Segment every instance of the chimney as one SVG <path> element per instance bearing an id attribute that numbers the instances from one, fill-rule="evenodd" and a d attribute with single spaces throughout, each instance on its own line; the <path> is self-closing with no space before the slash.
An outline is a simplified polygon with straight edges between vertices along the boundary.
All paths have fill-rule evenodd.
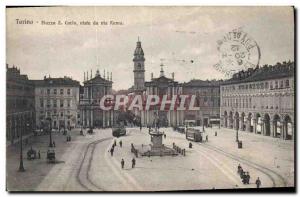
<path id="1" fill-rule="evenodd" d="M 92 68 L 91 70 L 91 74 L 90 79 L 92 79 Z"/>
<path id="2" fill-rule="evenodd" d="M 84 73 L 84 83 L 85 81 L 85 71 Z"/>
<path id="3" fill-rule="evenodd" d="M 105 80 L 105 70 L 104 68 L 104 73 L 103 77 Z"/>
<path id="4" fill-rule="evenodd" d="M 153 80 L 153 73 L 151 73 L 151 80 Z"/>
<path id="5" fill-rule="evenodd" d="M 87 70 L 87 76 L 86 74 L 87 78 L 86 80 L 88 80 L 88 72 Z"/>
<path id="6" fill-rule="evenodd" d="M 111 74 L 110 77 L 110 81 L 112 81 L 112 72 L 109 74 Z"/>
<path id="7" fill-rule="evenodd" d="M 175 75 L 173 71 L 172 73 L 172 78 L 174 81 L 174 75 Z"/>

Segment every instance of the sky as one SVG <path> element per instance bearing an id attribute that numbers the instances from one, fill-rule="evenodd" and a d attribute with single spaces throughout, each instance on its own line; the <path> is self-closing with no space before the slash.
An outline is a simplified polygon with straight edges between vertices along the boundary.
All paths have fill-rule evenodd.
<path id="1" fill-rule="evenodd" d="M 217 48 L 217 41 L 223 38 L 226 34 L 234 29 L 239 28 L 257 42 L 261 52 L 260 65 L 268 64 L 270 65 L 289 60 L 294 60 L 294 15 L 292 7 L 175 7 L 59 7 L 27 8 L 12 8 L 6 9 L 6 64 L 14 65 L 21 69 L 21 74 L 27 74 L 30 79 L 41 79 L 45 76 L 58 77 L 68 76 L 83 83 L 84 77 L 84 72 L 95 74 L 98 68 L 103 77 L 104 70 L 112 73 L 114 90 L 127 89 L 133 85 L 133 54 L 139 36 L 145 55 L 145 79 L 149 82 L 152 72 L 155 78 L 159 76 L 160 64 L 164 64 L 165 75 L 171 78 L 171 72 L 175 72 L 175 80 L 182 82 L 187 82 L 192 79 L 210 80 L 215 79 L 227 79 L 223 73 L 215 69 L 213 65 L 219 62 L 220 57 Z M 121 22 L 123 25 L 79 25 L 79 21 L 108 21 Z M 42 25 L 42 21 L 57 22 L 59 19 L 64 25 Z M 34 24 L 17 24 L 15 19 L 24 20 L 32 20 Z M 65 21 L 76 21 L 78 25 L 65 25 Z"/>

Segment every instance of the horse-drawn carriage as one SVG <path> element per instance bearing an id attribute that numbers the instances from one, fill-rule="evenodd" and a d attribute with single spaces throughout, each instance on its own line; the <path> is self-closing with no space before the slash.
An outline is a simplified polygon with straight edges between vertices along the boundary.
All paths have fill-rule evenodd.
<path id="1" fill-rule="evenodd" d="M 31 149 L 27 151 L 27 159 L 30 160 L 36 159 L 37 155 L 36 151 L 33 149 L 32 150 L 32 146 Z"/>

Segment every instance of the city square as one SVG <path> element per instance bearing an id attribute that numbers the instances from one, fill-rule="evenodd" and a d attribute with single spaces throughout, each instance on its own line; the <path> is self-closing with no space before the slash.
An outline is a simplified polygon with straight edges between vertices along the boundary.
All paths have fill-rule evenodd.
<path id="1" fill-rule="evenodd" d="M 26 146 L 25 150 L 30 149 L 30 145 L 37 150 L 41 149 L 42 154 L 41 158 L 33 161 L 24 161 L 26 172 L 21 174 L 15 170 L 18 168 L 17 148 L 7 151 L 16 151 L 14 156 L 8 158 L 8 162 L 16 164 L 7 167 L 8 172 L 15 174 L 15 178 L 9 178 L 7 182 L 9 188 L 13 190 L 38 191 L 151 191 L 215 189 L 229 189 L 256 188 L 255 181 L 259 176 L 263 187 L 289 187 L 294 185 L 294 173 L 293 169 L 294 163 L 294 156 L 292 152 L 294 146 L 291 141 L 283 142 L 279 139 L 270 139 L 266 136 L 256 135 L 240 131 L 239 136 L 243 143 L 243 149 L 239 149 L 235 140 L 235 132 L 228 129 L 209 128 L 205 131 L 208 136 L 208 142 L 198 143 L 193 142 L 193 146 L 190 150 L 184 134 L 175 131 L 171 128 L 161 128 L 166 134 L 166 139 L 162 140 L 164 144 L 171 147 L 173 142 L 179 146 L 186 149 L 186 155 L 158 157 L 137 156 L 136 161 L 136 167 L 132 169 L 131 162 L 134 155 L 130 150 L 131 142 L 140 148 L 143 143 L 146 149 L 151 140 L 147 128 L 128 128 L 128 135 L 117 138 L 112 137 L 110 129 L 95 129 L 95 134 L 82 136 L 79 130 L 72 131 L 72 141 L 67 143 L 63 134 L 56 133 L 54 138 L 56 143 L 57 161 L 55 165 L 47 164 L 46 153 L 49 138 L 43 139 L 43 144 L 37 139 L 31 144 Z M 250 185 L 243 184 L 237 170 L 239 164 L 251 174 Z M 110 155 L 109 150 L 115 139 L 118 142 L 113 156 Z M 125 161 L 125 167 L 123 170 L 120 164 L 122 157 Z M 119 145 L 119 141 L 123 142 L 122 148 Z M 43 138 L 46 136 L 39 136 L 35 138 Z M 24 183 L 22 178 L 27 179 Z"/>
<path id="2" fill-rule="evenodd" d="M 6 92 L 6 189 L 11 192 L 140 192 L 163 191 L 213 191 L 217 190 L 242 191 L 295 191 L 296 114 L 295 109 L 296 87 L 293 33 L 294 7 L 217 8 L 209 7 L 126 7 L 85 7 L 51 8 L 7 8 L 7 32 L 16 32 L 7 35 Z M 244 22 L 237 17 L 230 22 L 219 25 L 224 18 L 230 19 L 242 13 L 249 23 L 244 27 Z M 267 39 L 258 27 L 273 28 Z M 35 17 L 28 16 L 24 22 L 20 19 L 32 11 L 36 13 Z M 110 18 L 112 13 L 132 19 Z M 165 14 L 169 14 L 178 20 L 166 19 Z M 278 30 L 281 34 L 285 41 L 278 39 Z M 254 12 L 256 19 L 248 19 Z M 75 16 L 86 16 L 84 20 Z M 150 15 L 158 18 L 149 20 Z M 199 29 L 202 24 L 207 30 Z M 284 21 L 286 28 L 280 28 Z M 27 33 L 27 27 L 32 33 Z"/>

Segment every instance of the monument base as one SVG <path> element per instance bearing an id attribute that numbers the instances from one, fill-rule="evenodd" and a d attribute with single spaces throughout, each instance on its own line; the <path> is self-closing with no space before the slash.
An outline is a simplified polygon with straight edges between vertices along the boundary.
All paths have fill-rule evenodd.
<path id="1" fill-rule="evenodd" d="M 176 151 L 168 147 L 164 146 L 160 148 L 155 147 L 155 149 L 152 145 L 151 148 L 151 149 L 147 151 L 142 153 L 141 155 L 144 156 L 176 156 L 179 154 Z"/>
<path id="2" fill-rule="evenodd" d="M 155 132 L 149 132 L 149 133 L 151 136 L 151 140 L 152 144 L 150 146 L 150 150 L 147 151 L 142 153 L 142 156 L 175 156 L 179 154 L 174 150 L 165 146 L 166 145 L 162 144 L 162 136 L 165 134 L 158 131 Z"/>

